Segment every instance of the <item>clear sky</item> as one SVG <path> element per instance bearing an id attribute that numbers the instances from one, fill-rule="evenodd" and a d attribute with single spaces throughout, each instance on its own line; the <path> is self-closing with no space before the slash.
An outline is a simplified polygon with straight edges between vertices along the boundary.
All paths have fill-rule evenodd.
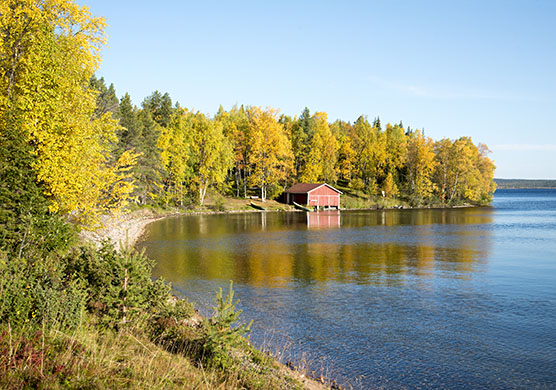
<path id="1" fill-rule="evenodd" d="M 556 178 L 556 1 L 486 1 L 385 1 L 207 1 L 77 0 L 78 4 L 90 6 L 93 14 L 107 18 L 109 40 L 98 75 L 115 85 L 118 97 L 128 91 L 137 105 L 155 90 L 166 92 L 183 106 L 210 114 L 215 114 L 220 104 L 227 110 L 234 104 L 271 106 L 288 115 L 299 115 L 306 105 L 312 112 L 327 111 L 330 120 L 340 119 L 353 122 L 362 114 L 372 119 L 379 115 L 382 123 L 403 121 L 404 125 L 425 130 L 426 135 L 435 139 L 471 136 L 474 142 L 488 144 L 497 166 L 496 178 Z"/>

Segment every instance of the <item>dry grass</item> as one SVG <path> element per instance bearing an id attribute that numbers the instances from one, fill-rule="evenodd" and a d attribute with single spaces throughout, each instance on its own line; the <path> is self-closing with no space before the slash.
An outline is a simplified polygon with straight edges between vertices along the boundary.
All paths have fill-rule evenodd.
<path id="1" fill-rule="evenodd" d="M 193 389 L 228 389 L 237 388 L 234 383 L 216 372 L 195 366 L 187 357 L 168 352 L 148 340 L 139 338 L 128 332 L 99 331 L 95 327 L 84 326 L 70 333 L 52 331 L 41 336 L 37 343 L 21 336 L 30 332 L 21 331 L 16 335 L 11 335 L 12 344 L 10 349 L 8 336 L 8 353 L 4 355 L 0 378 L 0 388 L 19 388 L 36 387 L 49 389 L 74 388 L 101 389 L 172 389 L 176 388 Z"/>
<path id="2" fill-rule="evenodd" d="M 11 389 L 29 388 L 60 389 L 74 388 L 87 389 L 260 389 L 323 389 L 320 384 L 288 369 L 271 359 L 259 364 L 246 360 L 240 367 L 225 370 L 215 367 L 205 367 L 186 351 L 169 351 L 133 330 L 121 331 L 101 330 L 89 320 L 72 332 L 50 331 L 44 333 L 29 329 L 21 329 L 15 332 L 6 327 L 0 334 L 0 388 Z"/>

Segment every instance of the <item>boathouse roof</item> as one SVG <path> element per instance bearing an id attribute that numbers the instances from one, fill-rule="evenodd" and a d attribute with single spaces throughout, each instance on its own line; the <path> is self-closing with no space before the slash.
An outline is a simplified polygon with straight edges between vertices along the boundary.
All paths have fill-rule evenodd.
<path id="1" fill-rule="evenodd" d="M 318 188 L 325 186 L 338 193 L 338 194 L 342 194 L 342 192 L 329 185 L 326 183 L 299 183 L 294 185 L 285 191 L 287 193 L 295 194 L 299 194 L 308 193 L 317 189 Z"/>

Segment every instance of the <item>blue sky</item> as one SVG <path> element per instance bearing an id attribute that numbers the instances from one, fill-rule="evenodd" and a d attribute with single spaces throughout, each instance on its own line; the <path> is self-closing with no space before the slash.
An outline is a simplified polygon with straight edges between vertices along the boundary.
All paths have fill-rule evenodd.
<path id="1" fill-rule="evenodd" d="M 155 90 L 166 92 L 183 106 L 211 114 L 216 112 L 221 103 L 228 110 L 234 103 L 279 108 L 284 114 L 297 115 L 307 106 L 311 111 L 327 111 L 330 120 L 341 119 L 354 122 L 361 113 L 371 118 L 379 116 L 383 124 L 403 121 L 404 125 L 422 129 L 434 139 L 468 136 L 489 146 L 497 166 L 496 178 L 556 178 L 556 22 L 556 1 L 249 1 L 178 1 L 78 0 L 78 4 L 90 6 L 93 14 L 107 18 L 109 43 L 103 51 L 103 63 L 97 74 L 115 85 L 119 97 L 128 91 L 137 105 Z"/>

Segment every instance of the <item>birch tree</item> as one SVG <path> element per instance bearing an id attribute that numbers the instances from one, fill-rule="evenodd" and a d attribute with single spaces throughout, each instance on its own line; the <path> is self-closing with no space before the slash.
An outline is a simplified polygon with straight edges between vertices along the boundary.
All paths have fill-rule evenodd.
<path id="1" fill-rule="evenodd" d="M 193 177 L 193 182 L 198 192 L 198 201 L 201 206 L 204 202 L 209 186 L 221 184 L 225 179 L 228 168 L 232 165 L 233 160 L 232 151 L 232 147 L 229 141 L 223 134 L 223 127 L 221 123 L 217 121 L 212 121 L 207 118 L 201 112 L 193 115 L 191 122 L 192 159 Z"/>
<path id="2" fill-rule="evenodd" d="M 435 165 L 433 142 L 430 138 L 424 136 L 423 132 L 418 130 L 410 134 L 408 138 L 406 161 L 408 172 L 408 193 L 419 203 L 424 200 L 430 198 L 435 188 L 432 180 L 432 176 Z"/>
<path id="3" fill-rule="evenodd" d="M 291 148 L 291 144 L 282 126 L 277 120 L 277 115 L 276 111 L 270 108 L 263 110 L 259 107 L 250 107 L 248 111 L 250 134 L 249 144 L 250 148 L 249 161 L 252 171 L 249 179 L 251 185 L 259 187 L 262 201 L 266 200 L 269 187 L 278 185 L 282 182 L 291 174 L 293 167 L 293 156 Z"/>
<path id="4" fill-rule="evenodd" d="M 308 147 L 309 150 L 306 163 L 300 180 L 304 182 L 310 182 L 314 183 L 322 180 L 331 183 L 335 183 L 337 179 L 336 164 L 338 159 L 337 155 L 338 149 L 338 143 L 331 131 L 327 119 L 327 114 L 324 112 L 316 112 L 313 116 L 313 135 Z"/>
<path id="5" fill-rule="evenodd" d="M 124 205 L 133 184 L 121 176 L 121 167 L 133 162 L 134 158 L 132 151 L 124 154 L 119 162 L 112 162 L 108 152 L 115 139 L 116 123 L 108 113 L 94 117 L 96 93 L 90 86 L 90 80 L 100 62 L 100 51 L 105 41 L 104 33 L 105 23 L 103 19 L 92 16 L 87 7 L 81 7 L 68 0 L 3 0 L 0 4 L 0 129 L 7 128 L 10 122 L 17 123 L 22 137 L 32 148 L 32 152 L 36 157 L 33 167 L 50 201 L 50 211 L 63 213 L 84 222 L 93 222 L 98 211 Z M 117 182 L 128 185 L 117 186 Z"/>

